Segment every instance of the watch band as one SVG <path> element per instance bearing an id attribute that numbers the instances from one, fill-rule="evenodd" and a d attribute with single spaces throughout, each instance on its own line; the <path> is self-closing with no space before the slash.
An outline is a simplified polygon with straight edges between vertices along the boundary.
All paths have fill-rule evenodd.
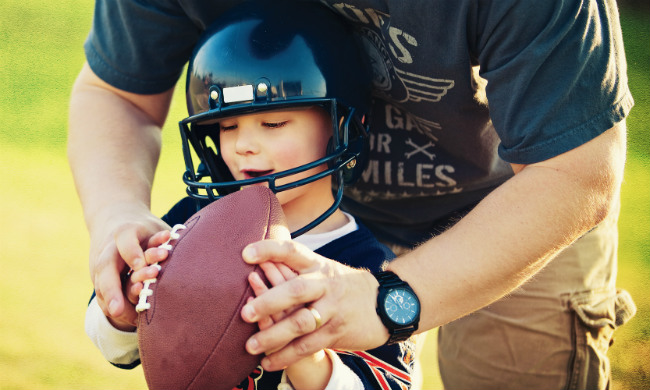
<path id="1" fill-rule="evenodd" d="M 407 285 L 410 289 L 410 285 L 401 279 L 394 273 L 390 271 L 382 271 L 374 273 L 374 274 L 380 285 L 386 288 L 390 288 L 395 287 Z"/>

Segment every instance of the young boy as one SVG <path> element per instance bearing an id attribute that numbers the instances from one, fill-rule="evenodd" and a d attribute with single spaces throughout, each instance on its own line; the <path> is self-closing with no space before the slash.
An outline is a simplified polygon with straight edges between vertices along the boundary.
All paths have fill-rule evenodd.
<path id="1" fill-rule="evenodd" d="M 180 202 L 163 219 L 169 224 L 184 223 L 196 210 L 196 203 L 203 204 L 245 186 L 266 184 L 276 193 L 295 239 L 317 253 L 355 267 L 379 271 L 382 263 L 395 256 L 350 215 L 338 209 L 344 185 L 353 182 L 361 173 L 367 146 L 366 128 L 363 124 L 370 102 L 370 71 L 355 38 L 347 25 L 320 4 L 284 2 L 251 2 L 236 7 L 217 20 L 198 43 L 188 69 L 187 94 L 189 117 L 180 123 L 187 171 L 184 177 L 190 197 Z M 408 340 L 366 352 L 345 352 L 322 350 L 278 372 L 264 372 L 261 368 L 244 380 L 239 387 L 269 389 L 288 382 L 296 389 L 317 389 L 408 388 L 415 346 Z M 119 367 L 131 368 L 140 363 L 134 324 L 109 322 L 93 298 L 87 312 L 86 331 L 108 360 Z M 146 267 L 130 275 L 125 287 L 130 302 L 135 304 L 143 280 L 157 276 L 155 267 Z M 165 260 L 167 251 L 154 247 L 169 238 L 169 232 L 161 232 L 151 239 L 145 257 L 149 264 Z M 289 268 L 268 263 L 262 266 L 272 286 L 295 276 Z M 256 294 L 263 294 L 268 288 L 255 273 L 248 279 Z M 259 322 L 261 329 L 282 318 L 277 317 Z M 196 168 L 191 153 L 198 155 L 200 163 Z M 317 311 L 314 315 L 316 326 L 320 326 Z"/>

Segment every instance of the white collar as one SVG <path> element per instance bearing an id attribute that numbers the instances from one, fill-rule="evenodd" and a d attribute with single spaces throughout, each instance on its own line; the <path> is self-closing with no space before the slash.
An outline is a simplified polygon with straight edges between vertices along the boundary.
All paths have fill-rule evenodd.
<path id="1" fill-rule="evenodd" d="M 295 238 L 294 240 L 306 246 L 313 251 L 341 237 L 357 230 L 358 226 L 353 216 L 345 212 L 342 213 L 348 218 L 348 223 L 339 228 L 327 232 L 319 233 L 310 233 L 308 232 Z"/>

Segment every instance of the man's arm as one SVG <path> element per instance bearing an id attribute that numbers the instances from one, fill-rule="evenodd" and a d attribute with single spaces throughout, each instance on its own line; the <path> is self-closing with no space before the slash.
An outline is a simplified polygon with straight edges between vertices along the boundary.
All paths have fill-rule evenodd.
<path id="1" fill-rule="evenodd" d="M 418 287 L 415 291 L 424 295 L 422 324 L 426 330 L 444 324 L 476 310 L 504 296 L 525 282 L 548 263 L 557 254 L 603 220 L 609 213 L 619 193 L 625 159 L 625 124 L 621 123 L 582 146 L 546 161 L 525 166 L 513 165 L 515 176 L 486 197 L 475 209 L 448 231 L 418 248 L 406 262 L 393 262 L 387 267 Z"/>
<path id="2" fill-rule="evenodd" d="M 547 264 L 556 254 L 599 223 L 610 211 L 619 193 L 625 159 L 625 124 L 621 123 L 583 145 L 546 161 L 526 166 L 513 165 L 515 176 L 495 190 L 451 229 L 425 243 L 412 252 L 393 261 L 388 267 L 413 287 L 422 301 L 421 331 L 426 331 L 454 320 L 487 305 L 514 290 Z M 383 344 L 389 336 L 375 312 L 377 283 L 369 273 L 350 269 L 309 252 L 290 242 L 261 241 L 250 246 L 243 253 L 245 261 L 256 263 L 268 260 L 283 262 L 302 275 L 272 289 L 242 308 L 242 317 L 249 322 L 300 303 L 309 303 L 319 311 L 325 324 L 316 332 L 303 325 L 309 321 L 305 310 L 299 310 L 273 326 L 254 335 L 247 344 L 249 352 L 263 352 L 283 348 L 263 358 L 264 369 L 276 370 L 323 347 L 346 349 L 369 349 Z"/>
<path id="3" fill-rule="evenodd" d="M 85 64 L 76 81 L 71 95 L 68 142 L 68 157 L 90 236 L 90 272 L 100 306 L 106 315 L 128 322 L 135 322 L 135 312 L 124 299 L 120 275 L 127 265 L 138 270 L 144 265 L 143 247 L 154 233 L 169 227 L 150 213 L 150 193 L 161 146 L 161 128 L 167 115 L 172 95 L 173 89 L 154 95 L 141 95 L 130 93 L 114 88 L 95 75 L 89 66 Z"/>

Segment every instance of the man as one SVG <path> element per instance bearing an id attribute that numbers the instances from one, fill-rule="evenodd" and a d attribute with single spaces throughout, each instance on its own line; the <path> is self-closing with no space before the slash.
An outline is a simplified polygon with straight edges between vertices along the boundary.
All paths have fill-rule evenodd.
<path id="1" fill-rule="evenodd" d="M 307 311 L 299 311 L 249 340 L 248 351 L 258 353 L 282 348 L 263 360 L 265 369 L 279 369 L 323 347 L 369 349 L 410 332 L 441 326 L 439 356 L 445 387 L 606 388 L 610 376 L 606 350 L 613 328 L 620 325 L 613 311 L 625 312 L 625 295 L 615 289 L 616 249 L 616 221 L 625 154 L 625 118 L 633 103 L 628 90 L 617 9 L 614 0 L 555 2 L 502 1 L 489 2 L 469 1 L 383 2 L 377 5 L 359 1 L 328 4 L 358 26 L 374 64 L 375 88 L 370 163 L 356 188 L 349 191 L 343 207 L 361 219 L 382 240 L 404 250 L 425 242 L 388 265 L 400 281 L 406 281 L 422 303 L 421 319 L 401 328 L 375 312 L 379 281 L 367 272 L 343 268 L 291 243 L 262 242 L 243 253 L 246 261 L 282 260 L 302 275 L 267 292 L 245 307 L 242 316 L 250 321 L 297 303 L 308 303 L 320 312 L 324 325 L 315 332 L 305 327 Z M 142 267 L 148 237 L 167 226 L 149 212 L 149 194 L 160 147 L 160 129 L 165 119 L 174 85 L 200 31 L 229 5 L 171 1 L 147 6 L 127 0 L 109 6 L 98 0 L 93 28 L 86 44 L 87 61 L 75 85 L 71 105 L 69 156 L 91 237 L 91 272 L 100 305 L 107 315 L 133 319 L 134 311 L 125 304 L 119 282 L 120 270 Z"/>

